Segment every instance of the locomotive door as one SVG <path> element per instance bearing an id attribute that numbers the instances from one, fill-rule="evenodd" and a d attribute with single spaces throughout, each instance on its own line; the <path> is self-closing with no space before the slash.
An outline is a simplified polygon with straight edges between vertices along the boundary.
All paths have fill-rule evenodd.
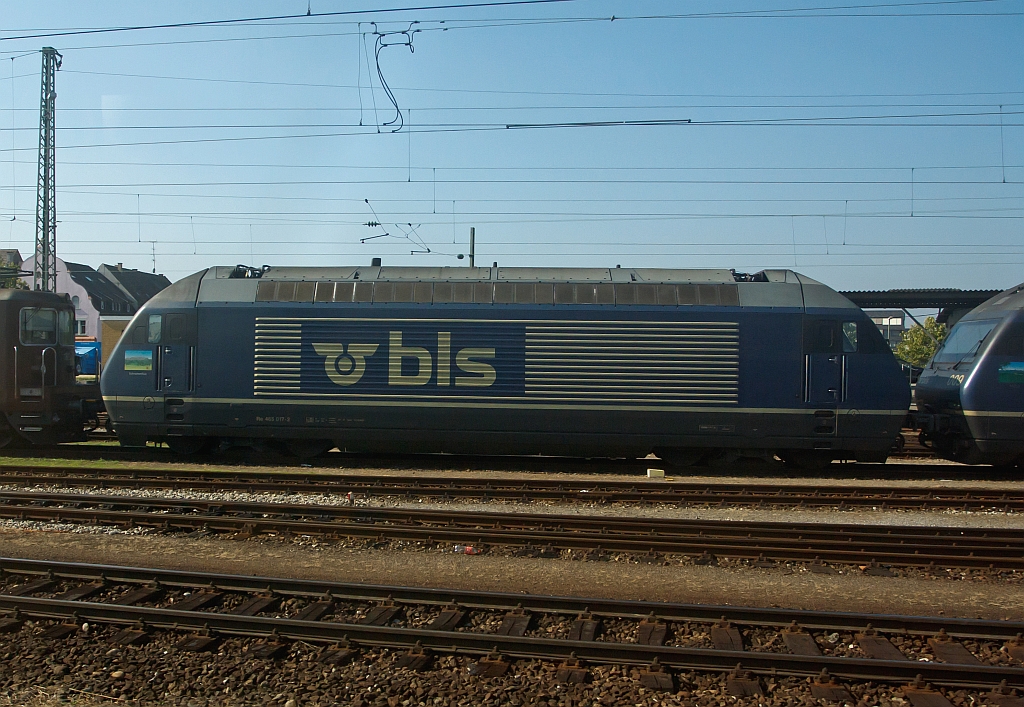
<path id="1" fill-rule="evenodd" d="M 803 343 L 804 359 L 804 403 L 815 408 L 814 435 L 837 435 L 837 410 L 844 396 L 845 361 L 840 338 L 840 323 L 834 320 L 807 317 L 804 321 Z"/>
<path id="2" fill-rule="evenodd" d="M 19 339 L 13 346 L 15 391 L 15 396 L 24 402 L 43 399 L 45 389 L 58 386 L 58 310 L 51 308 L 26 307 L 20 310 L 19 319 Z M 67 319 L 67 313 L 61 312 L 63 319 Z"/>
<path id="3" fill-rule="evenodd" d="M 159 353 L 159 389 L 166 395 L 184 395 L 194 388 L 195 323 L 193 314 L 179 313 L 169 313 L 164 315 L 163 328 Z"/>

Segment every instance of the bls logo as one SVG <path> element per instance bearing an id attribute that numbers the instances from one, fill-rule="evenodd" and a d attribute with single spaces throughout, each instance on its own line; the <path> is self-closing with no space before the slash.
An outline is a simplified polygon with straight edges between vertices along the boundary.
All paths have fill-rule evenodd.
<path id="1" fill-rule="evenodd" d="M 378 344 L 349 344 L 346 351 L 345 344 L 321 343 L 314 343 L 313 347 L 317 354 L 325 357 L 325 370 L 331 381 L 338 385 L 347 386 L 357 383 L 362 377 L 365 371 L 366 358 L 373 355 L 378 348 Z"/>
<path id="2" fill-rule="evenodd" d="M 436 386 L 445 387 L 453 384 L 457 387 L 489 387 L 496 382 L 496 371 L 494 367 L 480 359 L 495 359 L 495 348 L 462 348 L 455 352 L 454 363 L 460 375 L 452 376 L 452 361 L 451 332 L 437 332 Z M 388 364 L 388 386 L 426 386 L 435 375 L 434 357 L 427 348 L 403 345 L 403 335 L 401 331 L 390 331 L 387 354 Z M 339 386 L 350 386 L 359 382 L 365 373 L 367 362 L 378 350 L 379 344 L 353 343 L 349 345 L 333 343 L 312 343 L 317 355 L 325 357 L 325 371 L 331 381 Z M 416 360 L 416 373 L 403 375 L 403 362 L 408 359 Z"/>

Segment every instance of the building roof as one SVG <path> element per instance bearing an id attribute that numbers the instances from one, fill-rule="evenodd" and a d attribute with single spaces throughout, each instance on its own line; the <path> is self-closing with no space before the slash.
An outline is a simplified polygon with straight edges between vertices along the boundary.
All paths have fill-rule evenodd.
<path id="1" fill-rule="evenodd" d="M 999 293 L 999 290 L 963 290 L 948 288 L 936 288 L 934 289 L 897 289 L 882 291 L 864 291 L 840 292 L 847 298 L 861 308 L 883 308 L 894 307 L 911 309 L 916 308 L 950 308 L 961 307 L 974 308 Z"/>
<path id="2" fill-rule="evenodd" d="M 162 290 L 171 285 L 170 281 L 162 274 L 149 273 L 131 268 L 124 268 L 120 263 L 116 265 L 103 264 L 98 271 L 119 286 L 134 302 L 136 308 L 140 307 L 147 301 Z"/>
<path id="3" fill-rule="evenodd" d="M 8 265 L 19 269 L 23 262 L 23 259 L 18 249 L 0 249 L 0 261 Z"/>
<path id="4" fill-rule="evenodd" d="M 130 298 L 116 284 L 99 272 L 87 265 L 63 261 L 72 280 L 86 290 L 95 307 L 102 314 L 122 313 L 126 314 L 134 312 L 136 308 Z"/>

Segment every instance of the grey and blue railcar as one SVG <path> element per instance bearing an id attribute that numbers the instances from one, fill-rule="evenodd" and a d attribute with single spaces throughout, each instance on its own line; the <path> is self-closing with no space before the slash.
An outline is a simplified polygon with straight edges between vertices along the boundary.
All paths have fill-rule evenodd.
<path id="1" fill-rule="evenodd" d="M 965 315 L 953 328 L 918 380 L 916 391 L 917 413 L 913 416 L 921 430 L 921 439 L 944 458 L 967 463 L 985 463 L 1001 466 L 1021 465 L 1024 460 L 1024 283 L 1001 293 Z"/>
<path id="2" fill-rule="evenodd" d="M 213 267 L 181 280 L 145 303 L 112 353 L 101 381 L 109 417 L 124 445 L 160 439 L 183 453 L 219 444 L 272 445 L 304 456 L 327 450 L 641 457 L 653 451 L 680 465 L 714 457 L 778 455 L 795 463 L 814 464 L 840 458 L 882 462 L 893 446 L 909 406 L 910 390 L 888 346 L 865 313 L 830 288 L 795 272 L 775 269 L 747 276 L 729 270 L 388 267 Z"/>

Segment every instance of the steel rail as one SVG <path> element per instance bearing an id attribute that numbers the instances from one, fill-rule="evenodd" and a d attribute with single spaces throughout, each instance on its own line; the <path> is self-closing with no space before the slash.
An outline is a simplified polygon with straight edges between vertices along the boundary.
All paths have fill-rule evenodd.
<path id="1" fill-rule="evenodd" d="M 456 605 L 466 608 L 496 611 L 517 609 L 574 616 L 585 612 L 604 617 L 642 619 L 654 614 L 657 619 L 677 623 L 718 621 L 723 617 L 740 625 L 784 627 L 794 622 L 803 628 L 825 631 L 856 631 L 871 626 L 882 634 L 934 636 L 943 632 L 953 637 L 989 640 L 1009 640 L 1024 632 L 1024 621 L 994 620 L 940 616 L 903 615 L 701 604 L 542 595 L 472 590 L 427 588 L 203 572 L 0 557 L 0 580 L 6 574 L 30 577 L 48 576 L 86 582 L 104 580 L 112 584 L 137 584 L 158 583 L 163 586 L 189 589 L 204 588 L 251 593 L 268 591 L 284 596 L 319 598 L 327 596 L 345 601 L 392 601 L 402 604 L 439 606 Z"/>
<path id="2" fill-rule="evenodd" d="M 188 629 L 242 636 L 399 648 L 423 647 L 434 651 L 483 656 L 495 651 L 507 657 L 554 660 L 574 657 L 592 663 L 644 665 L 657 662 L 666 667 L 682 670 L 722 671 L 740 665 L 753 672 L 776 675 L 780 673 L 803 677 L 817 676 L 824 668 L 837 678 L 883 682 L 906 682 L 920 676 L 934 684 L 985 689 L 1003 682 L 1010 687 L 1024 686 L 1024 670 L 1017 667 L 923 661 L 800 655 L 768 652 L 679 647 L 605 641 L 554 639 L 497 634 L 292 619 L 264 616 L 243 616 L 213 611 L 193 611 L 98 602 L 0 594 L 0 608 L 37 618 L 135 625 L 175 630 Z"/>
<path id="3" fill-rule="evenodd" d="M 790 561 L 823 560 L 859 564 L 875 562 L 908 566 L 975 567 L 1008 570 L 1024 569 L 1024 531 L 1008 529 L 945 528 L 812 523 L 771 523 L 625 517 L 460 512 L 430 510 L 216 501 L 0 491 L 0 517 L 29 520 L 144 526 L 166 529 L 205 529 L 218 532 L 278 533 L 452 543 L 486 544 L 634 553 L 700 555 L 709 553 L 722 556 Z"/>
<path id="4" fill-rule="evenodd" d="M 1024 491 L 982 487 L 935 489 L 878 486 L 860 487 L 820 484 L 797 484 L 549 479 L 454 478 L 439 476 L 387 476 L 349 473 L 313 475 L 282 472 L 252 472 L 104 467 L 85 470 L 58 466 L 0 465 L 0 485 L 49 484 L 74 487 L 225 491 L 348 494 L 427 498 L 523 501 L 546 500 L 600 502 L 636 502 L 715 506 L 832 507 L 842 508 L 1024 511 Z"/>
<path id="5" fill-rule="evenodd" d="M 891 683 L 910 682 L 920 675 L 930 683 L 955 687 L 982 689 L 994 687 L 1004 681 L 1008 687 L 1024 687 L 1024 670 L 1013 667 L 821 656 L 808 656 L 766 652 L 732 651 L 592 641 L 576 641 L 354 624 L 306 621 L 267 617 L 247 617 L 210 612 L 122 606 L 81 601 L 69 601 L 0 595 L 0 606 L 37 617 L 123 624 L 143 623 L 150 627 L 179 630 L 183 628 L 252 637 L 271 637 L 322 643 L 348 643 L 391 648 L 411 648 L 418 645 L 438 652 L 485 656 L 494 651 L 511 658 L 558 660 L 573 657 L 590 663 L 648 665 L 654 662 L 676 670 L 727 671 L 739 665 L 755 673 L 776 675 L 780 673 L 802 677 L 818 676 L 823 668 L 836 678 Z"/>
<path id="6" fill-rule="evenodd" d="M 889 525 L 875 525 L 852 523 L 796 523 L 660 518 L 656 517 L 603 515 L 595 516 L 491 511 L 487 512 L 369 506 L 304 504 L 205 499 L 41 492 L 0 491 L 0 502 L 33 510 L 53 505 L 73 510 L 102 506 L 104 510 L 127 509 L 201 514 L 207 517 L 240 516 L 247 520 L 281 518 L 285 520 L 380 522 L 480 529 L 532 529 L 594 531 L 614 536 L 685 536 L 695 534 L 705 537 L 748 537 L 752 531 L 763 537 L 801 542 L 819 539 L 863 543 L 901 544 L 911 541 L 920 546 L 932 545 L 945 548 L 1002 547 L 1009 549 L 1024 542 L 1024 529 Z"/>

